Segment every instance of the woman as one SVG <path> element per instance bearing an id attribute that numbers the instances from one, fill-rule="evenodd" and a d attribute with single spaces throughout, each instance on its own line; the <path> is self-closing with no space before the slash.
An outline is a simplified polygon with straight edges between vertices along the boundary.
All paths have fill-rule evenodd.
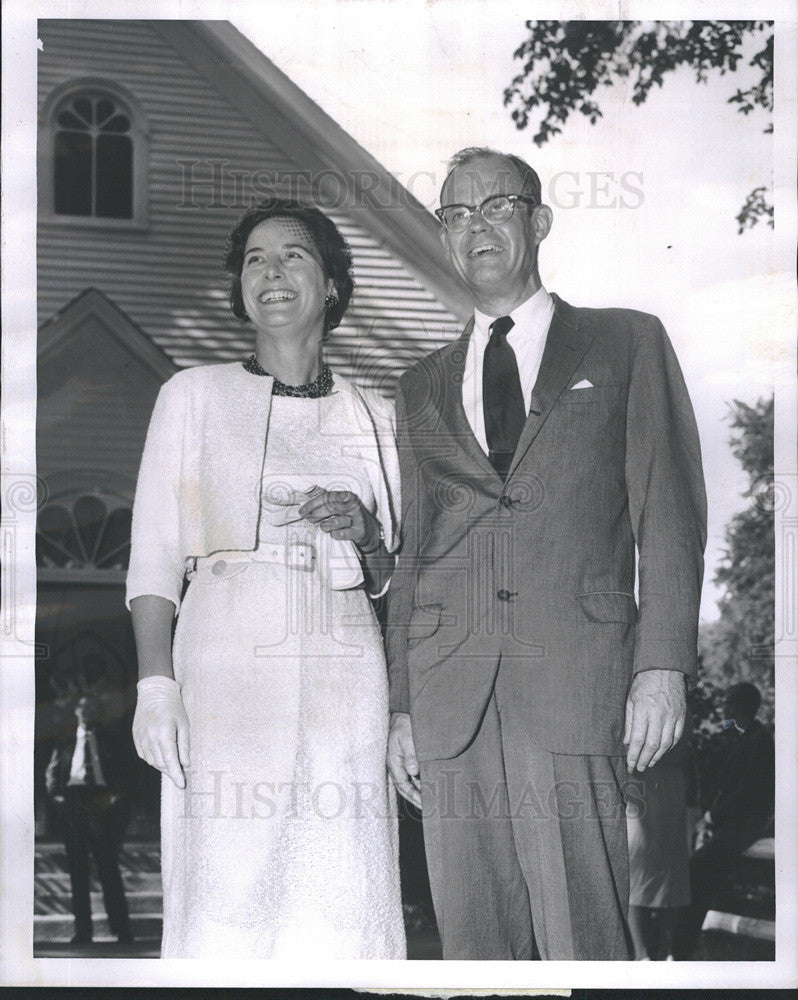
<path id="1" fill-rule="evenodd" d="M 162 782 L 163 957 L 404 958 L 394 803 L 386 782 L 387 682 L 380 632 L 367 594 L 383 591 L 394 563 L 398 478 L 391 408 L 380 396 L 351 386 L 322 363 L 322 340 L 342 317 L 352 294 L 351 253 L 336 226 L 315 208 L 276 199 L 246 213 L 230 235 L 225 266 L 232 275 L 231 309 L 255 328 L 255 351 L 249 361 L 180 371 L 160 391 L 148 433 L 136 495 L 127 596 L 136 635 L 140 674 L 133 736 L 140 756 L 172 779 Z M 170 639 L 175 611 L 180 610 L 173 645 Z"/>
<path id="2" fill-rule="evenodd" d="M 634 801 L 630 798 L 627 807 L 627 831 L 629 847 L 630 881 L 629 922 L 636 960 L 664 960 L 672 956 L 673 937 L 680 909 L 690 904 L 688 821 L 688 801 L 696 798 L 695 760 L 688 734 L 684 737 L 652 767 L 634 776 L 637 795 Z"/>

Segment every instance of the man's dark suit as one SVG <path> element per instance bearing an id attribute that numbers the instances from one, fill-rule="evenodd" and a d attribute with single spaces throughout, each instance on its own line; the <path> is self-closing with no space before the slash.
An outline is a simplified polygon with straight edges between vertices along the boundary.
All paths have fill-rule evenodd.
<path id="1" fill-rule="evenodd" d="M 112 727 L 96 726 L 93 731 L 105 785 L 70 785 L 70 772 L 76 745 L 75 735 L 57 745 L 53 750 L 46 774 L 47 791 L 58 808 L 71 882 L 76 941 L 89 941 L 92 937 L 92 920 L 90 899 L 89 854 L 93 855 L 102 888 L 105 908 L 111 930 L 120 940 L 129 940 L 131 935 L 128 907 L 119 868 L 118 856 L 130 812 L 126 790 L 129 785 L 131 758 L 129 742 L 124 735 Z"/>
<path id="2" fill-rule="evenodd" d="M 772 736 L 758 720 L 753 720 L 741 735 L 733 727 L 725 733 L 719 787 L 707 812 L 711 828 L 711 839 L 700 847 L 690 860 L 691 904 L 680 913 L 675 935 L 673 954 L 677 960 L 693 959 L 699 943 L 702 925 L 717 890 L 730 875 L 737 858 L 758 839 L 764 835 L 773 818 L 775 790 L 775 750 Z"/>
<path id="3" fill-rule="evenodd" d="M 570 766 L 575 758 L 605 759 L 623 755 L 624 706 L 633 672 L 656 668 L 694 672 L 696 657 L 697 615 L 702 574 L 706 511 L 697 428 L 678 362 L 658 319 L 633 311 L 574 309 L 555 296 L 555 309 L 527 418 L 506 483 L 497 475 L 470 429 L 462 404 L 462 381 L 471 323 L 458 340 L 427 357 L 401 378 L 396 398 L 403 495 L 403 547 L 388 594 L 388 652 L 392 711 L 409 712 L 423 781 L 446 762 L 464 760 L 476 743 L 512 727 L 520 763 L 538 747 Z M 553 783 L 598 784 L 620 780 L 620 768 L 614 767 L 601 778 L 551 775 Z M 590 856 L 608 836 L 606 827 L 583 844 L 583 877 L 591 880 Z M 626 907 L 622 873 L 608 876 L 619 914 Z M 625 835 L 616 816 L 609 854 L 625 852 Z M 442 805 L 425 808 L 425 832 L 433 833 Z M 639 611 L 635 598 L 635 544 L 639 551 Z M 582 923 L 601 924 L 601 912 L 580 915 Z M 514 885 L 512 907 L 522 905 L 523 886 Z M 589 950 L 590 926 L 575 951 Z M 524 826 L 516 819 L 513 829 L 516 847 Z"/>

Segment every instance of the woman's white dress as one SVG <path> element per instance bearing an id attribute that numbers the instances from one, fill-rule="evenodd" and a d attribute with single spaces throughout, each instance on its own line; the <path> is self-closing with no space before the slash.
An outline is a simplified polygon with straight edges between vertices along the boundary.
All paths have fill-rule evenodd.
<path id="1" fill-rule="evenodd" d="M 364 587 L 332 590 L 319 571 L 251 560 L 251 553 L 213 555 L 199 560 L 180 609 L 174 644 L 174 668 L 190 722 L 191 760 L 185 792 L 162 780 L 162 863 L 164 887 L 163 957 L 320 958 L 405 958 L 405 943 L 399 887 L 395 800 L 388 786 L 385 759 L 388 718 L 386 669 L 381 634 Z M 318 399 L 273 397 L 265 456 L 258 546 L 310 543 L 318 553 L 321 532 L 301 519 L 282 524 L 293 512 L 271 501 L 311 486 L 354 490 L 373 511 L 374 498 L 363 463 L 352 446 L 352 418 L 341 393 Z"/>

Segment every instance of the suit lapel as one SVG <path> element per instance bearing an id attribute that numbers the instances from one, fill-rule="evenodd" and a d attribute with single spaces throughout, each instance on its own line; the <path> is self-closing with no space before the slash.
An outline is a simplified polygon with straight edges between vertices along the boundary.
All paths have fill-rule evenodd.
<path id="1" fill-rule="evenodd" d="M 508 477 L 511 477 L 542 427 L 556 401 L 568 385 L 572 375 L 589 347 L 592 339 L 577 311 L 554 294 L 555 310 L 547 337 L 539 372 L 531 397 L 530 411 L 519 441 Z M 462 387 L 466 356 L 473 327 L 473 317 L 466 325 L 460 338 L 451 345 L 450 349 L 439 356 L 441 368 L 431 376 L 439 385 L 439 392 L 434 393 L 440 414 L 451 435 L 470 459 L 486 472 L 500 479 L 476 438 L 466 417 L 462 401 Z"/>
<path id="2" fill-rule="evenodd" d="M 580 322 L 578 312 L 554 295 L 555 310 L 548 333 L 537 379 L 531 397 L 530 411 L 520 437 L 508 476 L 511 477 L 540 430 L 558 398 L 567 387 L 573 373 L 589 347 L 592 338 Z"/>
<path id="3" fill-rule="evenodd" d="M 441 358 L 441 369 L 438 375 L 441 381 L 441 394 L 436 396 L 440 401 L 439 410 L 443 420 L 454 439 L 467 455 L 471 461 L 487 472 L 499 478 L 496 472 L 476 438 L 465 414 L 462 400 L 465 363 L 474 323 L 473 317 L 466 325 L 461 336 Z"/>

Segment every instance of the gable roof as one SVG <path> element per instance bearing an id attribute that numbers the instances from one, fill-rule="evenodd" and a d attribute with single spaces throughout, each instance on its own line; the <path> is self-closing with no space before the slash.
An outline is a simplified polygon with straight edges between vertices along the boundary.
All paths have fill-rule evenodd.
<path id="1" fill-rule="evenodd" d="M 123 490 L 130 501 L 152 407 L 162 383 L 179 368 L 150 338 L 101 292 L 92 288 L 81 293 L 40 328 L 38 353 L 37 464 L 45 477 L 50 495 L 70 489 L 105 492 Z"/>
<path id="2" fill-rule="evenodd" d="M 408 268 L 456 318 L 464 322 L 471 316 L 468 294 L 458 279 L 452 274 L 442 252 L 436 218 L 409 191 L 228 21 L 153 21 L 152 25 L 250 121 L 254 129 L 289 153 L 295 161 L 309 166 L 319 181 L 314 186 L 322 206 L 346 212 L 397 255 Z"/>
<path id="3" fill-rule="evenodd" d="M 93 79 L 136 96 L 148 123 L 149 218 L 146 226 L 91 225 L 45 213 L 38 218 L 38 292 L 39 320 L 47 320 L 88 287 L 98 288 L 179 367 L 243 358 L 253 350 L 253 328 L 232 317 L 221 260 L 226 238 L 242 212 L 267 196 L 289 196 L 318 203 L 338 226 L 353 251 L 356 295 L 324 351 L 335 371 L 390 396 L 397 376 L 411 363 L 459 335 L 469 299 L 445 263 L 436 220 L 414 197 L 232 26 L 223 22 L 166 22 L 154 20 L 44 19 L 38 23 L 44 46 L 37 63 L 41 133 L 54 128 L 46 114 L 54 95 L 78 80 Z"/>
<path id="4" fill-rule="evenodd" d="M 64 341 L 70 339 L 89 319 L 94 319 L 132 355 L 162 383 L 180 369 L 169 356 L 153 343 L 149 337 L 113 302 L 97 288 L 87 288 L 39 327 L 38 334 L 38 354 L 40 363 L 46 363 L 54 353 L 62 354 L 65 348 Z"/>

